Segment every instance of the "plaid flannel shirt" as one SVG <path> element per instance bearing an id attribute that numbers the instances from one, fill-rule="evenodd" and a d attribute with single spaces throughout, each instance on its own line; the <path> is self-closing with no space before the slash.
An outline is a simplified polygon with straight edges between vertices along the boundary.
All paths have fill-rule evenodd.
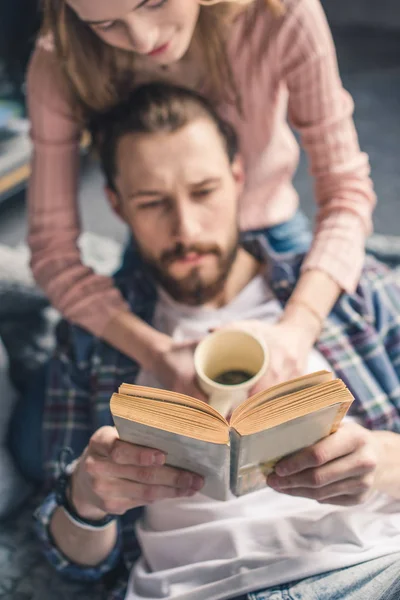
<path id="1" fill-rule="evenodd" d="M 368 256 L 355 294 L 341 296 L 325 323 L 316 347 L 328 360 L 338 377 L 342 378 L 355 396 L 352 411 L 369 429 L 384 429 L 400 432 L 400 289 L 399 274 Z M 95 338 L 83 330 L 64 321 L 59 325 L 57 350 L 52 360 L 43 425 L 44 455 L 49 484 L 59 473 L 58 457 L 61 447 L 70 446 L 78 456 L 82 452 L 93 432 L 103 425 L 113 425 L 109 409 L 110 397 L 122 382 L 134 383 L 139 370 L 139 365 L 104 342 Z M 95 567 L 85 568 L 72 564 L 56 548 L 49 535 L 49 523 L 56 506 L 54 494 L 50 493 L 35 514 L 36 529 L 48 559 L 59 572 L 70 578 L 95 581 L 107 574 L 112 583 L 108 600 L 122 600 L 125 596 L 129 571 L 141 553 L 135 535 L 135 522 L 143 509 L 131 510 L 119 519 L 119 535 L 115 548 L 102 564 Z M 265 237 L 260 234 L 246 239 L 247 247 L 256 257 L 267 261 L 270 268 L 270 285 L 283 307 L 299 279 L 302 257 L 277 258 L 272 255 Z M 138 266 L 135 272 L 116 276 L 116 282 L 131 306 L 132 311 L 147 322 L 151 323 L 157 297 L 155 287 L 142 267 Z"/>

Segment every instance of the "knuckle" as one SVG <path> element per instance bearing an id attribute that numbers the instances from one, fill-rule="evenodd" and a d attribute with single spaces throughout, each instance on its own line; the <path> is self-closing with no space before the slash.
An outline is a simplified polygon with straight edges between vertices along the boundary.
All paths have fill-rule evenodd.
<path id="1" fill-rule="evenodd" d="M 326 482 L 326 478 L 323 473 L 322 473 L 318 470 L 313 470 L 310 475 L 310 482 L 312 486 L 316 488 L 320 488 L 324 486 Z"/>
<path id="2" fill-rule="evenodd" d="M 107 492 L 105 488 L 104 484 L 102 480 L 98 478 L 93 478 L 92 483 L 92 489 L 95 494 L 100 498 L 105 497 L 107 496 Z"/>
<path id="3" fill-rule="evenodd" d="M 359 466 L 367 471 L 372 471 L 376 469 L 377 467 L 377 458 L 374 453 L 370 451 L 366 452 L 365 451 L 360 459 L 360 464 Z"/>
<path id="4" fill-rule="evenodd" d="M 359 482 L 359 489 L 361 493 L 369 493 L 372 487 L 373 481 L 373 477 L 369 476 L 364 476 L 366 477 L 361 478 Z"/>
<path id="5" fill-rule="evenodd" d="M 354 496 L 354 504 L 361 504 L 365 502 L 368 499 L 369 493 L 364 491 L 359 493 Z"/>
<path id="6" fill-rule="evenodd" d="M 156 474 L 154 469 L 150 468 L 144 468 L 139 468 L 136 472 L 138 481 L 149 485 L 154 484 Z"/>
<path id="7" fill-rule="evenodd" d="M 85 472 L 89 475 L 93 475 L 97 474 L 99 470 L 99 466 L 98 462 L 93 456 L 89 455 L 88 455 L 83 462 L 83 467 Z"/>
<path id="8" fill-rule="evenodd" d="M 103 511 L 108 513 L 107 499 L 106 499 L 99 497 L 97 501 L 97 506 Z"/>
<path id="9" fill-rule="evenodd" d="M 111 458 L 114 462 L 119 463 L 123 462 L 125 457 L 124 447 L 122 447 L 118 440 L 114 445 L 112 449 L 110 454 Z"/>
<path id="10" fill-rule="evenodd" d="M 159 491 L 157 486 L 153 486 L 149 485 L 144 487 L 142 496 L 145 503 L 147 504 L 151 504 L 158 499 Z"/>
<path id="11" fill-rule="evenodd" d="M 362 494 L 368 492 L 368 491 L 370 488 L 369 480 L 368 482 L 367 480 L 363 478 L 359 480 L 357 487 L 358 492 Z"/>
<path id="12" fill-rule="evenodd" d="M 314 465 L 319 466 L 321 466 L 325 464 L 328 460 L 327 454 L 325 450 L 322 446 L 315 446 L 310 449 L 310 455 L 311 461 Z"/>

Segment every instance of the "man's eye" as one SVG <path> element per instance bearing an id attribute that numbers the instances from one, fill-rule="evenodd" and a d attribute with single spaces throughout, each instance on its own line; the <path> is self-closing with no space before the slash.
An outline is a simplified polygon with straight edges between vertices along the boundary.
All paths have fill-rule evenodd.
<path id="1" fill-rule="evenodd" d="M 141 210 L 147 210 L 157 208 L 162 206 L 164 201 L 162 200 L 155 200 L 153 201 L 144 203 L 139 205 L 138 208 Z"/>
<path id="2" fill-rule="evenodd" d="M 194 191 L 193 195 L 200 198 L 209 196 L 215 189 L 216 188 L 204 188 Z"/>

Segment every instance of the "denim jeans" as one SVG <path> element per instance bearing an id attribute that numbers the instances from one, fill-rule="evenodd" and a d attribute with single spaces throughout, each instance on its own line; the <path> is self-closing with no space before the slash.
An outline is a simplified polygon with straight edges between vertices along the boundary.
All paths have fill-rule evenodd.
<path id="1" fill-rule="evenodd" d="M 372 560 L 350 567 L 325 573 L 287 584 L 276 586 L 267 590 L 254 592 L 237 597 L 232 600 L 400 600 L 400 552 Z"/>

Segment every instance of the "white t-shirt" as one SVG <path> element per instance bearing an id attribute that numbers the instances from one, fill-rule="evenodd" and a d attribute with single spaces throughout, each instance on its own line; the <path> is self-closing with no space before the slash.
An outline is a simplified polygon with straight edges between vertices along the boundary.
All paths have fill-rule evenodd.
<path id="1" fill-rule="evenodd" d="M 311 500 L 280 494 L 269 488 L 224 502 L 214 501 L 200 494 L 188 499 L 166 500 L 147 507 L 144 518 L 138 523 L 137 534 L 142 550 L 142 556 L 131 571 L 126 600 L 162 599 L 171 600 L 214 600 L 233 597 L 254 590 L 265 588 L 352 565 L 385 555 L 400 551 L 400 503 L 382 494 L 375 494 L 368 502 L 356 507 L 339 507 L 319 504 Z M 155 313 L 154 324 L 158 329 L 171 335 L 177 340 L 196 339 L 213 327 L 240 319 L 260 319 L 273 323 L 280 316 L 281 308 L 263 278 L 257 277 L 228 305 L 218 310 L 181 306 L 162 292 Z M 314 349 L 309 356 L 307 371 L 330 369 L 329 363 Z M 137 380 L 140 384 L 158 386 L 157 382 L 144 371 Z"/>

